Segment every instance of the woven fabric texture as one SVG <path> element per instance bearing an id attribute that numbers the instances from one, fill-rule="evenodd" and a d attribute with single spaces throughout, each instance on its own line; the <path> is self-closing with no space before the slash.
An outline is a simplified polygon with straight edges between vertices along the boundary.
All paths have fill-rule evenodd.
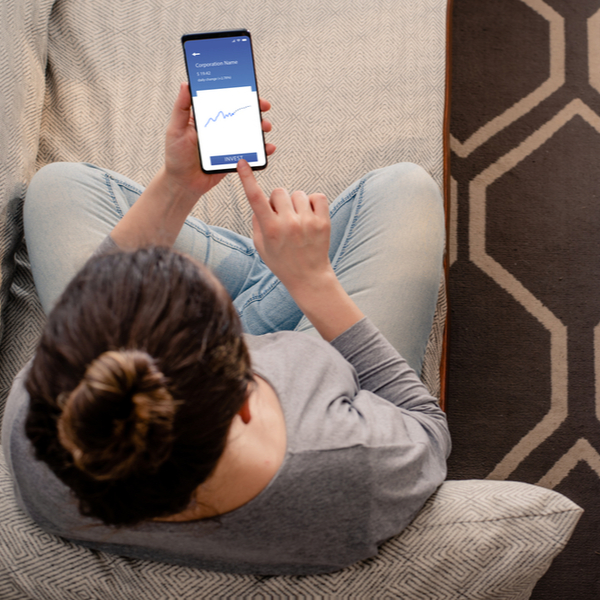
<path id="1" fill-rule="evenodd" d="M 122 173 L 146 185 L 162 163 L 165 126 L 180 82 L 186 80 L 180 37 L 185 32 L 247 27 L 253 34 L 259 91 L 274 104 L 270 116 L 276 128 L 268 137 L 279 149 L 258 179 L 266 191 L 278 186 L 326 193 L 331 200 L 365 172 L 400 161 L 419 162 L 441 186 L 443 171 L 442 125 L 444 104 L 446 0 L 348 0 L 285 2 L 255 0 L 212 2 L 165 0 L 110 2 L 106 0 L 37 0 L 27 3 L 12 0 L 2 3 L 2 57 L 0 61 L 2 156 L 0 176 L 0 302 L 5 320 L 0 355 L 0 402 L 5 397 L 15 374 L 32 352 L 43 318 L 28 271 L 26 249 L 19 247 L 17 266 L 12 258 L 22 236 L 21 209 L 25 189 L 36 168 L 53 161 L 87 161 Z M 194 214 L 208 222 L 249 233 L 250 211 L 236 176 L 231 176 L 200 201 Z M 432 393 L 439 394 L 439 362 L 446 308 L 442 289 L 423 376 Z M 19 264 L 23 271 L 12 281 Z"/>
<path id="2" fill-rule="evenodd" d="M 445 482 L 406 530 L 383 546 L 377 558 L 361 562 L 336 573 L 303 577 L 282 576 L 270 577 L 225 574 L 115 556 L 87 549 L 42 532 L 17 506 L 8 469 L 0 449 L 0 595 L 4 600 L 79 600 L 83 598 L 118 600 L 137 598 L 164 600 L 228 597 L 240 598 L 323 597 L 383 598 L 390 597 L 414 600 L 454 600 L 459 597 L 474 600 L 519 600 L 529 598 L 534 585 L 566 543 L 581 514 L 581 509 L 559 493 L 524 483 L 469 480 Z"/>
<path id="3" fill-rule="evenodd" d="M 25 250 L 21 243 L 22 233 L 22 203 L 28 183 L 35 172 L 45 91 L 45 76 L 48 42 L 47 28 L 54 0 L 37 0 L 33 2 L 12 1 L 0 3 L 0 307 L 2 314 L 0 325 L 0 412 L 13 379 L 20 367 L 32 353 L 43 322 L 43 316 L 32 283 Z M 16 261 L 14 252 L 20 250 Z"/>

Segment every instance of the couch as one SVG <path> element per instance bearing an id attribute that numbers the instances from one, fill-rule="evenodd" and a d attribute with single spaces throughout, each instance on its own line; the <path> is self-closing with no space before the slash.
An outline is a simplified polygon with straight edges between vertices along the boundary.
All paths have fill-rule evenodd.
<path id="1" fill-rule="evenodd" d="M 164 129 L 180 82 L 186 80 L 179 37 L 185 32 L 245 27 L 252 31 L 260 90 L 274 104 L 270 116 L 276 128 L 268 137 L 279 149 L 258 179 L 265 190 L 278 186 L 324 192 L 331 199 L 367 171 L 399 161 L 419 162 L 445 190 L 448 176 L 445 148 L 447 49 L 447 0 L 210 1 L 194 0 L 7 0 L 0 5 L 0 307 L 0 411 L 15 374 L 33 353 L 44 319 L 34 288 L 22 234 L 22 203 L 29 179 L 42 165 L 55 161 L 85 161 L 116 170 L 146 185 L 161 164 Z M 469 598 L 525 598 L 568 540 L 582 510 L 558 493 L 521 483 L 484 481 L 444 482 L 407 530 L 384 544 L 378 556 L 336 573 L 306 577 L 257 577 L 216 573 L 95 552 L 44 533 L 17 507 L 4 455 L 0 454 L 0 597 L 7 599 L 265 597 L 300 596 L 330 597 Z M 250 214 L 237 178 L 230 176 L 197 205 L 195 215 L 212 223 L 249 233 Z M 445 284 L 443 280 L 422 377 L 434 395 L 442 396 L 444 333 L 446 314 Z"/>

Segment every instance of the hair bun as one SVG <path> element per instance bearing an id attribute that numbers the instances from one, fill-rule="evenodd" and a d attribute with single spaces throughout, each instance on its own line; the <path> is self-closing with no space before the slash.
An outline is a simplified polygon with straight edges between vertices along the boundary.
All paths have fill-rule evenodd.
<path id="1" fill-rule="evenodd" d="M 58 421 L 58 433 L 60 442 L 72 455 L 77 467 L 97 480 L 121 479 L 135 473 L 146 474 L 155 472 L 170 455 L 173 437 L 172 432 L 176 403 L 167 388 L 165 377 L 156 366 L 154 359 L 145 352 L 137 350 L 121 350 L 104 352 L 88 366 L 82 380 L 63 402 L 63 411 Z"/>

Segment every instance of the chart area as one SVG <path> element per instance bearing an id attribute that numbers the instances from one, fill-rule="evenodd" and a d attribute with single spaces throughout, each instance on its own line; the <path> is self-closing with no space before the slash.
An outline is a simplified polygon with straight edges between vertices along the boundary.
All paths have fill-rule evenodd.
<path id="1" fill-rule="evenodd" d="M 197 91 L 193 99 L 196 124 L 200 142 L 202 163 L 205 170 L 220 168 L 228 164 L 235 166 L 240 159 L 245 159 L 251 166 L 264 164 L 265 157 L 257 93 L 248 86 Z"/>

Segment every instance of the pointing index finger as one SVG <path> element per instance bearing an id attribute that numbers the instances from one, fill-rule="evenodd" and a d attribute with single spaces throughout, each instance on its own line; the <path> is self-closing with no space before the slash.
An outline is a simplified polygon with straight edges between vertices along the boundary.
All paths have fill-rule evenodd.
<path id="1" fill-rule="evenodd" d="M 255 178 L 252 170 L 248 163 L 242 159 L 237 164 L 237 171 L 252 209 L 254 213 L 259 219 L 266 218 L 272 214 L 272 210 L 267 197 L 258 184 Z"/>

